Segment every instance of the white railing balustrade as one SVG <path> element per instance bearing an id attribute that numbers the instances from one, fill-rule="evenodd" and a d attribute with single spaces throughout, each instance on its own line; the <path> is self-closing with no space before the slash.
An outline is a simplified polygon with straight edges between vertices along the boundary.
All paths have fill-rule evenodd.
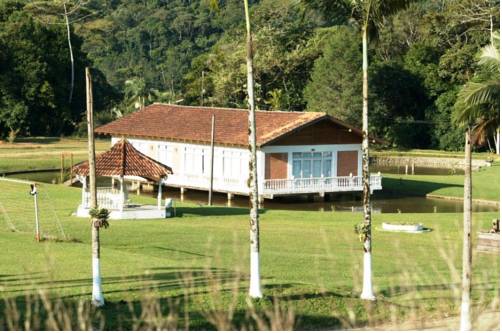
<path id="1" fill-rule="evenodd" d="M 345 176 L 343 177 L 328 177 L 308 178 L 286 179 L 269 179 L 265 180 L 260 188 L 260 192 L 264 195 L 285 194 L 316 193 L 362 191 L 363 187 L 362 176 Z M 169 177 L 166 182 L 167 186 L 177 186 L 182 187 L 197 188 L 205 190 L 209 188 L 210 181 L 209 176 L 193 174 L 177 174 Z M 213 177 L 213 190 L 217 191 L 247 194 L 249 191 L 246 179 L 241 179 L 221 177 Z M 382 190 L 381 178 L 380 174 L 372 174 L 370 177 L 370 190 Z"/>
<path id="2" fill-rule="evenodd" d="M 330 177 L 308 178 L 286 179 L 268 179 L 264 181 L 263 194 L 284 194 L 307 193 L 322 193 L 333 192 L 356 191 L 362 191 L 363 185 L 363 181 L 361 176 L 346 176 L 342 177 Z M 380 174 L 370 176 L 370 190 L 382 190 L 381 180 L 382 178 Z"/>
<path id="3" fill-rule="evenodd" d="M 109 187 L 97 187 L 97 204 L 99 208 L 114 209 L 123 209 L 125 202 L 125 198 L 124 194 L 120 192 L 120 190 Z M 90 192 L 86 191 L 83 194 L 83 207 L 86 209 L 90 208 Z"/>
<path id="4" fill-rule="evenodd" d="M 183 187 L 183 186 L 204 189 L 208 189 L 210 185 L 210 177 L 208 176 L 197 174 L 177 174 L 168 176 L 166 183 L 168 186 L 171 185 Z M 215 176 L 213 179 L 213 190 L 218 191 L 241 193 L 248 193 L 248 189 L 247 184 L 245 179 L 241 179 L 224 177 L 219 177 Z"/>

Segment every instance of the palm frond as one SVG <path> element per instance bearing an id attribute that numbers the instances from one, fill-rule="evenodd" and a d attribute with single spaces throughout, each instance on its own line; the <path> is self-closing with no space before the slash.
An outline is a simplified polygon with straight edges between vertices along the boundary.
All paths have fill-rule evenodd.
<path id="1" fill-rule="evenodd" d="M 475 82 L 471 81 L 464 85 L 457 95 L 457 100 L 454 107 L 454 111 L 452 119 L 454 122 L 462 126 L 473 124 L 476 119 L 486 115 L 487 110 L 492 109 L 498 109 L 499 91 L 499 81 L 491 80 L 487 82 Z"/>
<path id="2" fill-rule="evenodd" d="M 497 48 L 492 45 L 486 45 L 481 51 L 480 59 L 478 63 L 481 67 L 482 66 L 488 70 L 493 73 L 499 73 L 500 71 L 500 63 L 499 52 Z"/>
<path id="3" fill-rule="evenodd" d="M 489 137 L 495 133 L 499 125 L 499 117 L 494 118 L 479 118 L 476 123 L 473 129 L 473 134 L 474 144 L 481 145 L 485 145 L 488 137 Z"/>

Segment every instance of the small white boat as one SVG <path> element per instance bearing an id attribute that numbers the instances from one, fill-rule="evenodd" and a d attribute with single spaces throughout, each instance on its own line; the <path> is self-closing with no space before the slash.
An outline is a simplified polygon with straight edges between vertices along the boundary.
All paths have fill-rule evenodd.
<path id="1" fill-rule="evenodd" d="M 411 232 L 420 232 L 425 231 L 423 225 L 421 224 L 400 224 L 382 223 L 382 229 L 386 231 L 390 231 Z"/>

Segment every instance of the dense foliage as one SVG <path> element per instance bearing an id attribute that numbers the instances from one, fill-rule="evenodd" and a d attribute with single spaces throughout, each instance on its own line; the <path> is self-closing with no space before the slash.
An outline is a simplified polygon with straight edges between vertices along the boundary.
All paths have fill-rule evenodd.
<path id="1" fill-rule="evenodd" d="M 0 128 L 4 137 L 9 133 L 49 135 L 69 134 L 78 130 L 84 108 L 83 66 L 92 65 L 98 81 L 95 85 L 96 110 L 101 121 L 109 120 L 156 101 L 185 104 L 246 107 L 246 84 L 243 9 L 241 0 L 205 0 L 197 1 L 175 0 L 83 0 L 79 1 L 37 0 L 58 9 L 64 1 L 71 10 L 71 36 L 76 66 L 75 99 L 68 103 L 70 68 L 66 29 L 61 15 L 54 14 L 50 25 L 46 14 L 27 0 L 7 0 L 0 5 Z M 370 37 L 370 128 L 372 133 L 399 147 L 435 148 L 455 150 L 463 146 L 462 130 L 450 121 L 458 92 L 475 75 L 479 50 L 490 42 L 490 31 L 499 24 L 499 0 L 422 0 L 386 19 L 376 35 Z M 361 123 L 361 36 L 351 17 L 351 11 L 344 1 L 318 0 L 251 0 L 251 15 L 254 37 L 257 106 L 261 109 L 325 111 L 355 125 Z"/>

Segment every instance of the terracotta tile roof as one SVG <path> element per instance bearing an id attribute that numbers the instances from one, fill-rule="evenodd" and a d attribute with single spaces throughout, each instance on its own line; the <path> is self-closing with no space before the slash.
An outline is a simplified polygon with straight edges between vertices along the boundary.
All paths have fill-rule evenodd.
<path id="1" fill-rule="evenodd" d="M 96 176 L 139 176 L 154 181 L 158 181 L 163 178 L 172 173 L 172 169 L 169 167 L 148 157 L 137 150 L 126 140 L 120 140 L 109 150 L 96 157 Z M 89 164 L 87 160 L 73 166 L 73 172 L 78 175 L 85 176 L 89 175 Z"/>
<path id="2" fill-rule="evenodd" d="M 182 106 L 156 103 L 142 109 L 117 120 L 97 128 L 95 133 L 117 136 L 126 136 L 143 137 L 173 141 L 185 141 L 203 143 L 209 143 L 211 134 L 211 116 L 215 114 L 215 143 L 221 145 L 227 145 L 248 146 L 248 110 L 242 109 Z M 261 146 L 297 128 L 324 118 L 332 119 L 324 113 L 313 112 L 256 111 L 257 145 Z"/>

